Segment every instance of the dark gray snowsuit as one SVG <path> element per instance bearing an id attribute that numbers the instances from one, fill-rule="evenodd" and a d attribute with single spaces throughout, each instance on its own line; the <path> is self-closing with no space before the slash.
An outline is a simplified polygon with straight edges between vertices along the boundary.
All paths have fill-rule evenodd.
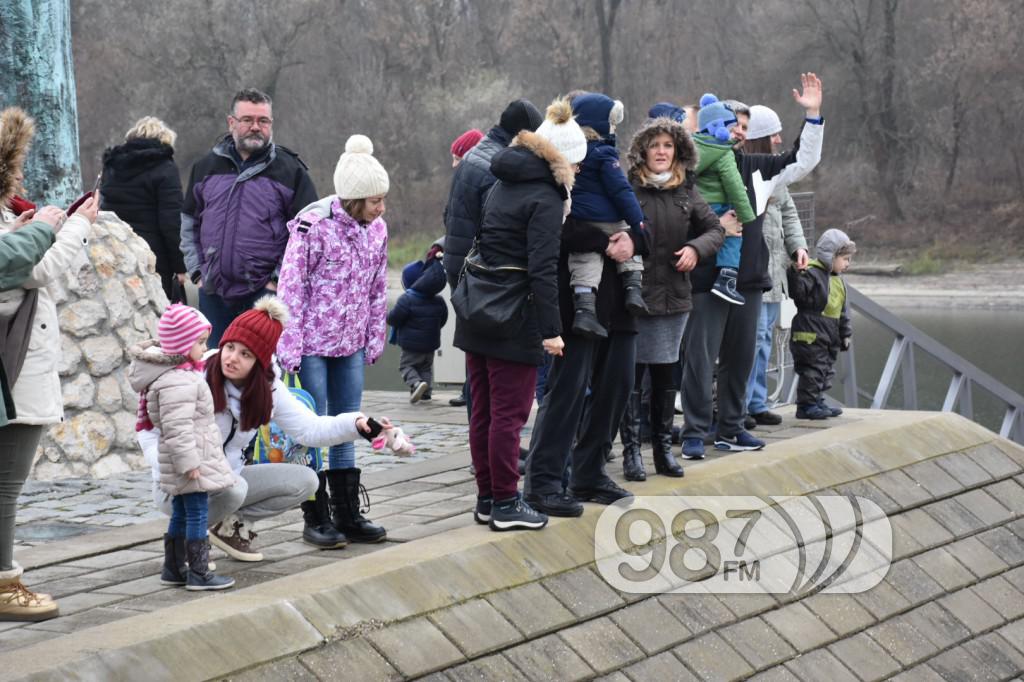
<path id="1" fill-rule="evenodd" d="M 818 241 L 815 258 L 805 271 L 799 271 L 791 267 L 787 273 L 789 293 L 798 309 L 792 323 L 790 347 L 794 362 L 794 369 L 798 377 L 797 406 L 809 406 L 817 403 L 831 386 L 835 372 L 834 367 L 839 351 L 849 344 L 843 341 L 852 336 L 852 328 L 846 300 L 846 287 L 841 277 L 832 273 L 833 257 L 842 247 L 853 242 L 842 230 L 832 229 L 826 231 Z"/>

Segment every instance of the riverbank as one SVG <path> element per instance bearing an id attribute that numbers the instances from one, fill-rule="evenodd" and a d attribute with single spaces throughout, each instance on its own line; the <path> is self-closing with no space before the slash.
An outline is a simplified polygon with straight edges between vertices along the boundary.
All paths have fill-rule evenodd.
<path id="1" fill-rule="evenodd" d="M 907 307 L 1024 309 L 1024 262 L 1008 262 L 996 264 L 972 265 L 957 265 L 957 270 L 933 275 L 901 276 L 847 275 L 846 280 L 863 293 L 884 306 L 892 308 Z"/>

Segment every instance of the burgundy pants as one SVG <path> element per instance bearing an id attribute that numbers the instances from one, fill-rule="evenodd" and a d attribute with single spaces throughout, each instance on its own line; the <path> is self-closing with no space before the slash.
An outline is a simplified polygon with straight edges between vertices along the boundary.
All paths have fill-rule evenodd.
<path id="1" fill-rule="evenodd" d="M 475 469 L 479 497 L 493 496 L 495 500 L 509 499 L 517 494 L 519 477 L 518 466 L 521 429 L 528 419 L 534 398 L 537 368 L 533 366 L 467 353 L 472 404 L 469 430 L 470 450 Z"/>

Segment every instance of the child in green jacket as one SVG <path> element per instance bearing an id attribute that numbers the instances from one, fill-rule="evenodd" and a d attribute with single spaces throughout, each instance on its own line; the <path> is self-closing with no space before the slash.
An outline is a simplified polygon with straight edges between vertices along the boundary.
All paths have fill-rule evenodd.
<path id="1" fill-rule="evenodd" d="M 739 221 L 744 224 L 752 222 L 756 217 L 750 203 L 730 142 L 730 130 L 737 122 L 735 114 L 728 104 L 718 100 L 714 94 L 705 94 L 700 101 L 701 107 L 698 113 L 698 133 L 694 134 L 693 139 L 699 153 L 699 161 L 695 171 L 697 187 L 702 196 L 716 214 L 720 216 L 731 210 L 735 210 Z M 716 262 L 719 272 L 711 292 L 732 304 L 743 305 L 745 300 L 736 287 L 742 242 L 742 236 L 727 236 L 724 244 L 717 254 Z"/>

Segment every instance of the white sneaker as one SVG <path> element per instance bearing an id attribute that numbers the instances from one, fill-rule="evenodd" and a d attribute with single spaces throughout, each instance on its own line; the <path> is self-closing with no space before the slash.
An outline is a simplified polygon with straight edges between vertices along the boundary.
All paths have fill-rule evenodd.
<path id="1" fill-rule="evenodd" d="M 420 401 L 423 396 L 429 389 L 429 385 L 424 381 L 420 381 L 413 388 L 409 399 L 410 403 L 414 404 Z"/>
<path id="2" fill-rule="evenodd" d="M 675 414 L 679 415 L 683 414 L 683 409 L 681 401 L 681 392 L 677 391 L 675 397 L 674 406 L 674 410 Z"/>

